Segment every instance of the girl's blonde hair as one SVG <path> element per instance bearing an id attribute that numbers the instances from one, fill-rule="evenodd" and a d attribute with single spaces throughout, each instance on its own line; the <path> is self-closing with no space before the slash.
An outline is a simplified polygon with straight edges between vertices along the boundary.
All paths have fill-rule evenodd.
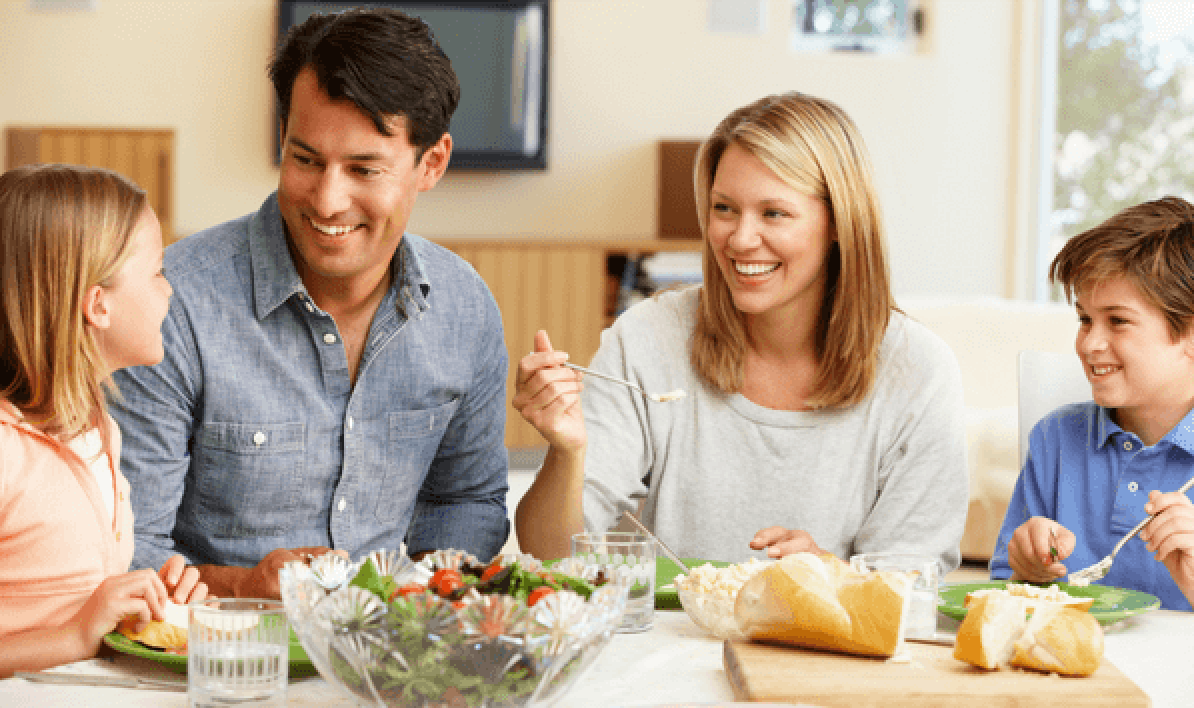
<path id="1" fill-rule="evenodd" d="M 95 339 L 87 330 L 82 300 L 89 287 L 108 284 L 132 252 L 132 233 L 147 204 L 145 192 L 123 176 L 109 170 L 66 165 L 33 165 L 16 168 L 0 175 L 0 394 L 21 410 L 32 425 L 65 441 L 98 424 L 103 432 L 105 364 Z"/>
<path id="2" fill-rule="evenodd" d="M 693 367 L 712 385 L 727 393 L 739 391 L 743 382 L 746 339 L 744 316 L 735 306 L 707 236 L 711 189 L 720 159 L 732 143 L 751 153 L 787 184 L 809 196 L 826 200 L 836 238 L 828 256 L 826 290 L 817 321 L 815 339 L 818 368 L 814 386 L 806 404 L 814 408 L 845 406 L 859 402 L 871 391 L 876 375 L 880 347 L 895 301 L 891 294 L 879 205 L 865 144 L 852 120 L 834 103 L 795 92 L 763 98 L 729 114 L 698 150 L 694 173 L 698 218 L 705 237 L 702 289 L 692 349 Z"/>

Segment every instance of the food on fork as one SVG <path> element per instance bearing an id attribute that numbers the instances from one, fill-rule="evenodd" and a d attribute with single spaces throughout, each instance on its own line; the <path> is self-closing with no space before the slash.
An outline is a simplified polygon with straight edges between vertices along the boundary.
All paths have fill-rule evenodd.
<path id="1" fill-rule="evenodd" d="M 969 610 L 957 633 L 954 658 L 981 668 L 992 670 L 1005 666 L 1019 667 L 1072 676 L 1089 676 L 1099 667 L 1103 652 L 1103 632 L 1096 619 L 1088 613 L 1056 602 L 1038 602 L 1033 610 L 1033 599 L 999 590 L 976 595 L 968 603 Z"/>
<path id="2" fill-rule="evenodd" d="M 966 607 L 970 606 L 974 598 L 989 594 L 1003 593 L 1027 599 L 1027 611 L 1031 612 L 1044 603 L 1055 603 L 1078 610 L 1089 610 L 1095 599 L 1091 597 L 1078 597 L 1072 596 L 1054 584 L 1046 588 L 1024 583 L 1007 583 L 1005 588 L 986 588 L 973 591 L 967 594 L 964 603 Z"/>
<path id="3" fill-rule="evenodd" d="M 137 641 L 147 646 L 168 651 L 172 653 L 185 653 L 187 647 L 189 616 L 189 611 L 186 605 L 180 605 L 168 599 L 163 608 L 164 620 L 153 620 L 140 632 L 132 631 L 136 621 L 124 621 L 118 627 L 119 633 L 132 640 Z"/>
<path id="4" fill-rule="evenodd" d="M 744 633 L 751 638 L 861 655 L 893 657 L 902 646 L 904 611 L 912 584 L 908 574 L 884 571 L 858 572 L 831 554 L 798 553 L 783 558 L 749 579 L 738 593 L 735 615 Z"/>

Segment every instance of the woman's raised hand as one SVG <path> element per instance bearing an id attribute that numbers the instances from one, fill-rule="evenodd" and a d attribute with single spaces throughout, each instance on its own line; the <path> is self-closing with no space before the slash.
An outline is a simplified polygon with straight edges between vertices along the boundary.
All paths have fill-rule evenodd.
<path id="1" fill-rule="evenodd" d="M 581 374 L 561 365 L 569 359 L 567 353 L 553 351 L 546 331 L 540 329 L 535 336 L 534 351 L 520 359 L 516 380 L 516 393 L 512 401 L 513 407 L 544 436 L 550 445 L 562 450 L 575 451 L 584 447 L 587 441 L 580 398 L 583 387 Z"/>

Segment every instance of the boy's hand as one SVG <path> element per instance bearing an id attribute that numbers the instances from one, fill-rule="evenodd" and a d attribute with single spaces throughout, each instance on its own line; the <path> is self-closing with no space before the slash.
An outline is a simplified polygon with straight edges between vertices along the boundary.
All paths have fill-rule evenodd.
<path id="1" fill-rule="evenodd" d="M 1184 493 L 1174 492 L 1163 494 L 1155 490 L 1149 493 L 1149 500 L 1145 507 L 1145 512 L 1158 514 L 1141 530 L 1139 537 L 1146 542 L 1146 548 L 1155 554 L 1155 558 L 1163 563 L 1179 587 L 1188 599 L 1194 598 L 1194 505 Z"/>
<path id="2" fill-rule="evenodd" d="M 1074 534 L 1054 520 L 1043 517 L 1033 517 L 1016 529 L 1008 545 L 1008 560 L 1013 572 L 1012 579 L 1038 583 L 1051 582 L 1069 573 L 1062 561 L 1074 551 L 1076 540 Z"/>
<path id="3" fill-rule="evenodd" d="M 185 604 L 205 599 L 207 595 L 207 586 L 200 579 L 199 570 L 193 566 L 187 567 L 185 556 L 175 555 L 165 562 L 159 572 L 159 577 L 170 593 L 170 597 L 176 604 Z"/>

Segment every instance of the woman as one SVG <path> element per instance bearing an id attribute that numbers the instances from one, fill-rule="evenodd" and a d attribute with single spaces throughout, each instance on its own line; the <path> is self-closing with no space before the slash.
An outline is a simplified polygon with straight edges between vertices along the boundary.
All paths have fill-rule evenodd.
<path id="1" fill-rule="evenodd" d="M 663 293 L 630 309 L 604 334 L 592 368 L 634 381 L 650 392 L 685 390 L 689 395 L 675 403 L 656 404 L 620 386 L 598 381 L 583 391 L 578 374 L 561 365 L 568 355 L 552 351 L 546 333 L 537 334 L 534 352 L 520 360 L 514 406 L 551 444 L 544 465 L 517 509 L 516 522 L 521 547 L 540 557 L 567 556 L 572 532 L 607 529 L 642 500 L 644 521 L 682 556 L 741 561 L 759 549 L 774 557 L 802 551 L 830 551 L 841 557 L 868 551 L 913 551 L 938 557 L 945 572 L 957 566 L 967 503 L 962 391 L 958 364 L 945 343 L 897 310 L 890 290 L 879 213 L 868 157 L 857 129 L 841 109 L 826 100 L 790 93 L 764 98 L 729 114 L 701 147 L 695 170 L 698 211 L 704 237 L 704 286 Z"/>

